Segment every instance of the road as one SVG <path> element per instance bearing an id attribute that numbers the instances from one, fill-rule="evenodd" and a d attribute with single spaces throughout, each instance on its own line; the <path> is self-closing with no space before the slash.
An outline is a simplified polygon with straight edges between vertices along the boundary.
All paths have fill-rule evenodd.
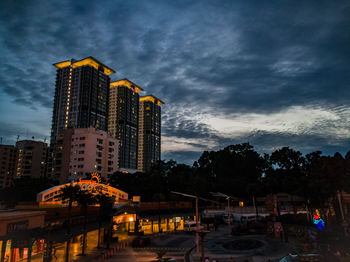
<path id="1" fill-rule="evenodd" d="M 148 262 L 156 260 L 157 255 L 155 251 L 157 249 L 152 250 L 144 249 L 134 249 L 129 247 L 121 251 L 111 259 L 108 261 L 129 262 Z M 181 249 L 178 250 L 169 250 L 164 256 L 164 258 L 173 258 L 178 262 L 184 262 L 184 260 L 185 250 Z"/>
<path id="2" fill-rule="evenodd" d="M 166 234 L 158 237 L 154 237 L 151 241 L 151 246 L 144 248 L 133 248 L 129 247 L 121 251 L 113 257 L 110 261 L 114 261 L 131 262 L 131 261 L 140 262 L 152 261 L 156 260 L 157 252 L 161 251 L 166 252 L 163 258 L 174 258 L 178 262 L 184 262 L 184 257 L 187 250 L 193 247 L 195 238 L 194 235 L 184 234 Z"/>

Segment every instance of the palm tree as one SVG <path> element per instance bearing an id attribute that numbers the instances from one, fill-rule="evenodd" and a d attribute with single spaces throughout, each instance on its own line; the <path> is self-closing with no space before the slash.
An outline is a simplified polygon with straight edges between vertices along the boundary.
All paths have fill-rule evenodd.
<path id="1" fill-rule="evenodd" d="M 110 215 L 115 199 L 114 197 L 110 197 L 100 192 L 96 197 L 97 203 L 98 203 L 100 207 L 99 212 L 99 221 L 98 236 L 98 240 L 97 247 L 100 248 L 100 238 L 102 222 L 102 219 L 106 219 L 108 216 L 108 221 L 110 221 Z"/>
<path id="2" fill-rule="evenodd" d="M 87 210 L 89 205 L 92 205 L 96 203 L 96 197 L 91 193 L 87 191 L 80 191 L 80 192 L 78 195 L 77 201 L 79 205 L 81 205 L 83 210 L 84 216 L 83 230 L 82 253 L 81 255 L 84 256 L 85 254 L 86 239 L 87 231 L 86 233 L 87 217 Z"/>
<path id="3" fill-rule="evenodd" d="M 67 185 L 62 188 L 59 197 L 64 201 L 68 200 L 68 216 L 67 233 L 68 237 L 67 241 L 66 254 L 65 261 L 68 262 L 69 260 L 69 250 L 70 246 L 71 230 L 71 214 L 72 206 L 73 202 L 76 202 L 81 191 L 80 187 L 76 185 L 74 187 L 71 183 L 71 185 Z"/>

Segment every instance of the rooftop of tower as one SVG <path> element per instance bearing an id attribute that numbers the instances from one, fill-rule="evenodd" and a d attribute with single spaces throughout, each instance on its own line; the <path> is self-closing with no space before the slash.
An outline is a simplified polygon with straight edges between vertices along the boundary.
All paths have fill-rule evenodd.
<path id="1" fill-rule="evenodd" d="M 89 65 L 97 69 L 100 67 L 103 67 L 104 72 L 106 75 L 110 75 L 115 73 L 115 71 L 107 66 L 100 62 L 96 59 L 94 57 L 90 56 L 81 60 L 77 60 L 77 61 L 73 59 L 72 60 L 68 60 L 53 64 L 55 67 L 59 68 L 63 68 L 68 66 L 72 66 L 74 68 L 86 65 Z"/>
<path id="2" fill-rule="evenodd" d="M 141 91 L 144 91 L 144 89 L 143 89 L 134 83 L 129 80 L 125 78 L 125 79 L 118 80 L 110 83 L 110 87 L 123 86 L 127 86 L 127 87 L 132 89 L 137 93 Z"/>
<path id="3" fill-rule="evenodd" d="M 164 102 L 159 99 L 151 94 L 152 95 L 143 96 L 138 99 L 141 101 L 150 101 L 158 105 L 164 104 Z"/>

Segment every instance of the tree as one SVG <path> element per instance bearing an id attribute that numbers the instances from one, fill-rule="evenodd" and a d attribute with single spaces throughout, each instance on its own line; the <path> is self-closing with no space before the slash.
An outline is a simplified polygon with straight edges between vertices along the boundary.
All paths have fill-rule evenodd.
<path id="1" fill-rule="evenodd" d="M 11 187 L 5 188 L 0 190 L 0 200 L 3 200 L 7 206 L 11 207 L 15 206 L 17 202 L 24 201 L 36 201 L 36 197 L 38 193 L 51 187 L 58 184 L 58 182 L 54 180 L 50 179 L 44 177 L 34 178 L 27 176 L 22 176 L 22 177 L 14 179 Z"/>
<path id="2" fill-rule="evenodd" d="M 66 254 L 65 261 L 68 262 L 69 260 L 70 243 L 71 233 L 71 216 L 72 204 L 77 201 L 81 191 L 80 187 L 76 185 L 75 186 L 71 185 L 66 185 L 68 186 L 64 186 L 61 190 L 60 199 L 61 197 L 62 201 L 67 201 L 68 199 L 68 214 L 67 233 L 68 237 L 67 241 Z"/>
<path id="3" fill-rule="evenodd" d="M 102 222 L 103 220 L 107 220 L 110 221 L 110 218 L 114 202 L 115 202 L 115 198 L 114 197 L 110 197 L 105 195 L 100 192 L 97 196 L 96 194 L 96 200 L 100 207 L 99 210 L 99 221 L 98 236 L 98 240 L 97 247 L 100 248 L 100 237 Z"/>
<path id="4" fill-rule="evenodd" d="M 301 192 L 303 188 L 301 183 L 300 183 L 303 179 L 304 174 L 303 167 L 305 162 L 305 158 L 303 157 L 301 152 L 292 149 L 288 147 L 284 147 L 273 152 L 268 159 L 269 163 L 269 167 L 266 171 L 266 176 L 264 180 L 265 185 L 268 192 L 274 194 L 279 192 L 283 192 L 293 194 L 297 194 Z"/>
<path id="5" fill-rule="evenodd" d="M 248 197 L 249 193 L 245 190 L 245 186 L 249 184 L 256 184 L 260 181 L 266 165 L 265 159 L 260 156 L 249 143 L 242 143 L 244 144 L 239 144 L 227 146 L 222 150 L 209 152 L 205 151 L 194 165 L 198 173 L 199 177 L 209 181 L 209 185 L 207 185 L 208 191 L 219 191 L 229 195 Z"/>
<path id="6" fill-rule="evenodd" d="M 82 254 L 80 255 L 85 255 L 86 238 L 87 232 L 86 233 L 87 218 L 87 214 L 88 206 L 96 203 L 96 197 L 91 193 L 87 191 L 84 191 L 80 190 L 77 199 L 78 204 L 82 206 L 84 217 L 83 229 L 82 248 Z"/>

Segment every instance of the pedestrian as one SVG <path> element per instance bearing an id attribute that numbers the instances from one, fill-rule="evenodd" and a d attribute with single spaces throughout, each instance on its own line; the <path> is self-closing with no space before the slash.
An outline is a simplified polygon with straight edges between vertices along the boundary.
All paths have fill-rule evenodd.
<path id="1" fill-rule="evenodd" d="M 55 259 L 56 261 L 57 259 L 56 253 L 56 249 L 54 246 L 53 248 L 53 256 Z"/>

